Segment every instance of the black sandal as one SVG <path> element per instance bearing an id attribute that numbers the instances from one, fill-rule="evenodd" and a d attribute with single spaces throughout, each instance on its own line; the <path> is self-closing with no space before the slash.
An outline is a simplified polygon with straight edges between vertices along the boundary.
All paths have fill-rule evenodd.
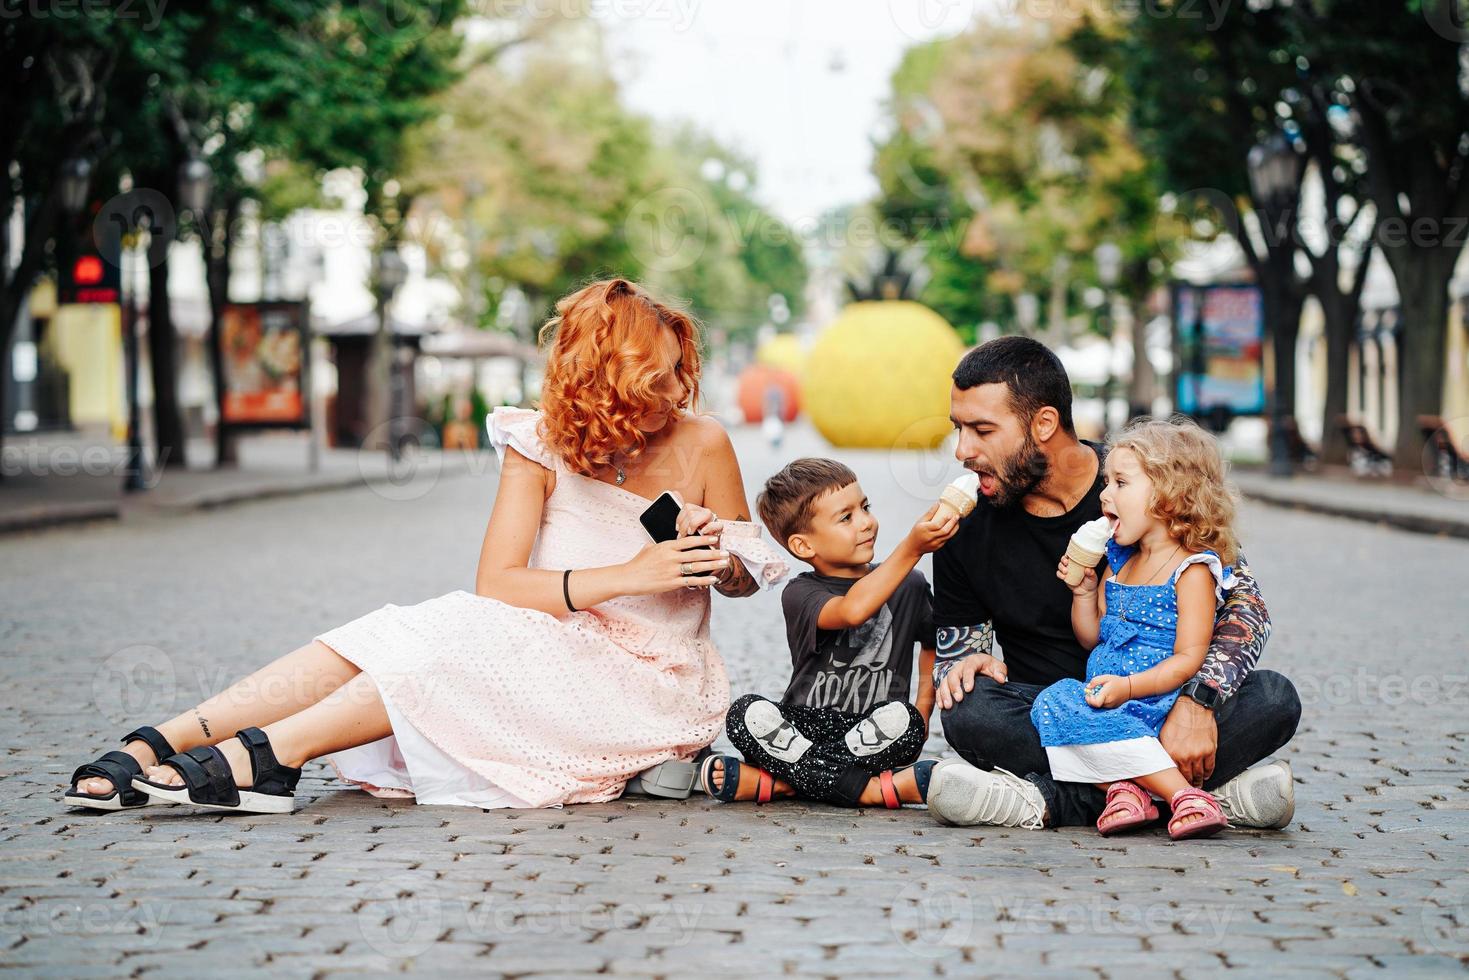
<path id="1" fill-rule="evenodd" d="M 131 782 L 142 774 L 142 766 L 131 754 L 113 749 L 96 760 L 79 767 L 71 776 L 70 787 L 63 797 L 65 805 L 108 811 L 115 811 L 151 805 L 161 801 L 151 800 L 147 794 L 133 788 Z M 153 751 L 157 759 L 162 760 L 174 755 L 175 751 L 169 742 L 155 728 L 143 726 L 125 735 L 121 740 L 124 745 L 137 741 L 144 741 Z M 91 794 L 79 792 L 77 785 L 80 780 L 93 777 L 109 779 L 113 785 L 113 791 L 105 794 Z"/>
<path id="2" fill-rule="evenodd" d="M 236 736 L 244 745 L 249 755 L 253 773 L 252 786 L 244 789 L 237 787 L 232 768 L 216 746 L 201 746 L 165 759 L 161 763 L 175 769 L 184 779 L 183 785 L 162 784 L 138 777 L 132 780 L 133 787 L 147 794 L 155 802 L 192 805 L 235 812 L 280 814 L 293 812 L 295 802 L 294 791 L 301 774 L 301 769 L 282 766 L 277 760 L 265 733 L 260 728 L 251 727 L 239 731 Z"/>

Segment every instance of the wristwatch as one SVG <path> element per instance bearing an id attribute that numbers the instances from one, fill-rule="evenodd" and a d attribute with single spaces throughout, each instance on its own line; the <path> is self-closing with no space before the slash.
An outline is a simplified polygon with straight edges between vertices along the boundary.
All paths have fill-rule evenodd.
<path id="1" fill-rule="evenodd" d="M 1217 709 L 1223 700 L 1218 689 L 1199 679 L 1192 679 L 1181 688 L 1180 695 L 1190 698 L 1202 707 L 1211 711 Z"/>

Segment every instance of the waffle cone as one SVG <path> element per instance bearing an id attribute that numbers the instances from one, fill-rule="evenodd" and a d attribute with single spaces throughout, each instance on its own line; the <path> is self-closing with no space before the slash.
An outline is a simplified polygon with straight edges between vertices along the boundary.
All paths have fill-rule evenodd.
<path id="1" fill-rule="evenodd" d="M 945 520 L 952 514 L 962 518 L 968 516 L 975 508 L 977 501 L 971 496 L 951 486 L 946 486 L 941 493 L 939 501 L 939 508 L 935 515 L 935 519 L 939 521 Z"/>
<path id="2" fill-rule="evenodd" d="M 1073 587 L 1079 585 L 1083 579 L 1086 569 L 1095 567 L 1103 557 L 1103 552 L 1093 552 L 1080 546 L 1073 540 L 1068 543 L 1066 555 L 1070 560 L 1065 581 L 1068 585 Z"/>

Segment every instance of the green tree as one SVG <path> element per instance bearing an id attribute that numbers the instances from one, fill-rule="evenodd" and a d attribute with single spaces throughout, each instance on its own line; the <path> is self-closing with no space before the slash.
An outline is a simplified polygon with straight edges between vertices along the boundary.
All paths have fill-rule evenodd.
<path id="1" fill-rule="evenodd" d="M 201 234 L 206 240 L 212 298 L 217 309 L 227 291 L 229 235 L 241 201 L 255 192 L 239 177 L 238 157 L 251 149 L 317 171 L 351 165 L 362 171 L 372 213 L 388 217 L 395 211 L 381 191 L 401 163 L 402 132 L 428 116 L 427 96 L 452 80 L 459 41 L 452 29 L 461 1 L 415 0 L 395 4 L 390 18 L 379 4 L 320 4 L 304 0 L 258 0 L 249 4 L 212 0 L 169 11 L 155 22 L 90 5 L 71 18 L 34 14 L 3 18 L 0 34 L 8 94 L 0 109 L 0 145 L 8 175 L 0 201 L 7 211 L 17 197 L 28 204 L 29 218 L 20 264 L 0 287 L 0 342 L 7 341 L 21 298 L 48 264 L 58 208 L 58 179 L 64 159 L 77 154 L 96 160 L 93 189 L 105 202 L 126 173 L 135 188 L 161 194 L 166 214 L 155 213 L 150 235 Z M 150 247 L 150 349 L 155 385 L 155 419 L 161 457 L 166 465 L 183 465 L 183 440 L 176 402 L 173 359 L 176 342 L 169 313 L 167 249 Z M 206 157 L 215 175 L 218 205 L 199 215 L 184 215 L 175 196 L 179 166 L 195 153 Z"/>
<path id="2" fill-rule="evenodd" d="M 495 326 L 503 300 L 514 291 L 528 298 L 529 319 L 517 325 L 525 339 L 555 299 L 590 279 L 614 275 L 634 277 L 662 292 L 683 298 L 709 325 L 737 333 L 753 331 L 767 313 L 770 294 L 780 292 L 792 309 L 798 309 L 806 277 L 799 247 L 789 229 L 759 208 L 751 197 L 753 165 L 688 128 L 662 134 L 647 119 L 628 110 L 600 53 L 600 35 L 594 21 L 574 20 L 525 47 L 514 64 L 479 64 L 439 100 L 439 116 L 414 131 L 407 181 L 419 201 L 413 222 L 437 270 L 454 279 L 475 308 L 472 318 L 481 326 Z"/>
<path id="3" fill-rule="evenodd" d="M 1293 11 L 1300 20 L 1302 38 L 1320 49 L 1320 58 L 1335 79 L 1339 99 L 1356 117 L 1350 139 L 1366 160 L 1365 189 L 1378 214 L 1376 241 L 1397 279 L 1403 326 L 1398 376 L 1398 432 L 1393 454 L 1396 466 L 1412 470 L 1422 466 L 1423 442 L 1417 423 L 1419 416 L 1438 416 L 1442 406 L 1450 284 L 1465 243 L 1464 229 L 1469 225 L 1469 67 L 1464 55 L 1469 10 L 1461 0 L 1333 0 Z"/>
<path id="4" fill-rule="evenodd" d="M 1007 307 L 1022 291 L 1051 292 L 1051 322 L 1065 321 L 1077 294 L 1062 287 L 1059 270 L 1067 268 L 1094 282 L 1093 256 L 1098 245 L 1111 241 L 1123 251 L 1119 293 L 1137 310 L 1165 267 L 1157 261 L 1166 227 L 1158 222 L 1158 191 L 1153 168 L 1137 146 L 1130 126 L 1128 93 L 1115 49 L 1078 37 L 1078 22 L 1063 13 L 1046 19 L 1021 12 L 1011 19 L 983 19 L 962 36 L 912 49 L 895 75 L 891 105 L 892 133 L 878 150 L 877 167 L 883 213 L 903 227 L 917 228 L 933 277 L 921 297 L 961 324 L 996 312 L 1000 296 Z M 1136 358 L 1143 378 L 1146 356 Z"/>
<path id="5" fill-rule="evenodd" d="M 1214 26 L 1179 16 L 1136 19 L 1124 44 L 1140 132 L 1161 169 L 1166 188 L 1181 197 L 1181 216 L 1205 215 L 1237 241 L 1265 296 L 1266 325 L 1275 351 L 1274 404 L 1282 418 L 1296 415 L 1296 346 L 1303 306 L 1309 293 L 1319 299 L 1327 330 L 1328 383 L 1324 425 L 1324 454 L 1328 461 L 1344 461 L 1347 446 L 1335 421 L 1347 408 L 1347 358 L 1366 282 L 1376 210 L 1366 205 L 1363 156 L 1353 146 L 1345 121 L 1351 114 L 1350 83 L 1323 57 L 1317 39 L 1322 32 L 1355 31 L 1345 25 L 1309 25 L 1300 15 L 1306 8 L 1267 3 L 1233 7 Z M 1324 195 L 1325 215 L 1303 216 L 1299 185 L 1279 200 L 1260 200 L 1253 191 L 1247 160 L 1253 147 L 1275 137 L 1300 153 L 1300 179 L 1312 172 Z M 1308 235 L 1303 227 L 1325 219 L 1325 234 Z"/>

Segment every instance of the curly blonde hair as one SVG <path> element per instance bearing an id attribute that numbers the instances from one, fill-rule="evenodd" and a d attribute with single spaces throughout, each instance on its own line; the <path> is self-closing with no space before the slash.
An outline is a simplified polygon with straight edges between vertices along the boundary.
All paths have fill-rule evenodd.
<path id="1" fill-rule="evenodd" d="M 690 315 L 657 300 L 640 287 L 624 278 L 595 282 L 558 301 L 555 316 L 540 329 L 540 343 L 549 345 L 541 402 L 544 443 L 573 470 L 586 476 L 610 464 L 614 453 L 621 452 L 630 460 L 646 450 L 647 436 L 638 428 L 640 420 L 666 410 L 674 420 L 697 402 L 701 367 L 696 323 Z M 664 366 L 662 327 L 673 329 L 682 352 L 676 374 L 685 393 L 676 404 L 655 391 Z"/>
<path id="2" fill-rule="evenodd" d="M 1143 420 L 1133 424 L 1109 447 L 1109 453 L 1122 449 L 1132 452 L 1154 489 L 1149 514 L 1165 523 L 1169 535 L 1191 551 L 1213 550 L 1226 566 L 1236 563 L 1239 547 L 1234 527 L 1237 493 L 1225 480 L 1224 464 L 1217 440 L 1190 419 L 1180 416 L 1170 420 Z"/>

